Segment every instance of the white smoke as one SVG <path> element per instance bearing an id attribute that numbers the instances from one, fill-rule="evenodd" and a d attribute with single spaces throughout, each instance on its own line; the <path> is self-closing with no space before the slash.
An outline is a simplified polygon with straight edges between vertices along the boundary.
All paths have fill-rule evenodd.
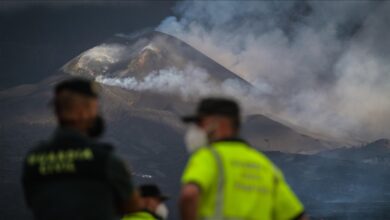
<path id="1" fill-rule="evenodd" d="M 191 66 L 187 66 L 182 71 L 174 67 L 153 72 L 148 74 L 142 79 L 138 79 L 134 77 L 126 77 L 122 78 L 114 77 L 108 77 L 104 75 L 100 75 L 95 78 L 96 81 L 107 85 L 115 86 L 135 91 L 147 91 L 175 95 L 179 95 L 186 100 L 195 100 L 200 97 L 213 96 L 225 96 L 241 100 L 241 102 L 247 103 L 246 106 L 250 106 L 255 99 L 256 94 L 267 94 L 268 92 L 265 86 L 263 90 L 257 89 L 250 89 L 247 85 L 243 85 L 243 82 L 233 79 L 227 79 L 222 82 L 215 81 L 205 70 Z M 257 102 L 257 104 L 252 106 L 257 106 L 261 103 Z"/>
<path id="2" fill-rule="evenodd" d="M 390 20 L 390 2 L 366 2 L 362 1 L 328 2 L 304 2 L 288 1 L 278 2 L 194 1 L 186 1 L 178 5 L 176 9 L 177 17 L 169 17 L 161 23 L 157 30 L 173 35 L 195 47 L 221 64 L 254 84 L 257 88 L 266 88 L 270 95 L 259 97 L 268 113 L 313 132 L 339 138 L 367 141 L 390 136 L 390 55 L 390 31 L 388 27 Z"/>
<path id="3" fill-rule="evenodd" d="M 130 77 L 120 78 L 114 77 L 110 78 L 103 75 L 98 76 L 95 80 L 98 82 L 109 85 L 116 86 L 131 90 L 138 91 L 147 91 L 162 92 L 172 94 L 178 94 L 182 95 L 186 99 L 196 96 L 200 96 L 205 95 L 213 91 L 209 91 L 216 87 L 215 83 L 209 81 L 210 77 L 205 71 L 195 68 L 188 68 L 184 71 L 177 70 L 176 68 L 172 68 L 168 69 L 157 71 L 149 74 L 144 78 L 139 80 L 134 77 Z M 209 88 L 206 90 L 203 88 Z"/>

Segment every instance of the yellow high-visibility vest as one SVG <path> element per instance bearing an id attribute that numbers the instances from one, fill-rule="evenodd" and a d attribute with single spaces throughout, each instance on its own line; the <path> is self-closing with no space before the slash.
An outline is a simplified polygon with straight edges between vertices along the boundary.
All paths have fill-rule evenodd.
<path id="1" fill-rule="evenodd" d="M 193 183 L 199 186 L 201 191 L 201 200 L 199 206 L 198 215 L 199 219 L 226 220 L 290 220 L 303 213 L 304 207 L 285 181 L 281 171 L 263 154 L 249 146 L 244 142 L 236 140 L 214 142 L 209 147 L 202 147 L 192 155 L 189 161 L 182 177 L 182 184 L 186 184 Z"/>
<path id="2" fill-rule="evenodd" d="M 156 220 L 157 218 L 150 213 L 146 211 L 138 211 L 140 212 L 131 213 L 124 216 L 121 220 Z"/>

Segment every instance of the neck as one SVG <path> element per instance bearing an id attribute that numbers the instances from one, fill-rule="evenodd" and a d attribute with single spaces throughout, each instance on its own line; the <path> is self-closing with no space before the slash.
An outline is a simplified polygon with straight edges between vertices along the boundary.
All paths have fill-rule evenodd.
<path id="1" fill-rule="evenodd" d="M 82 126 L 74 124 L 62 124 L 64 123 L 60 124 L 61 127 L 69 129 L 74 131 L 83 135 L 87 135 L 87 131 L 85 129 L 84 130 Z"/>
<path id="2" fill-rule="evenodd" d="M 219 140 L 230 139 L 236 138 L 238 136 L 234 133 L 232 132 L 220 132 L 218 133 L 217 133 L 213 136 L 212 136 L 209 138 L 211 142 L 214 142 Z"/>

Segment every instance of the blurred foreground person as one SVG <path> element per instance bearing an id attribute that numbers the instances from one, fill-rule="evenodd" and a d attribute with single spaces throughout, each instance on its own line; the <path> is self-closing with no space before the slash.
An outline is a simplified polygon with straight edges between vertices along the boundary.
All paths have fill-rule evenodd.
<path id="1" fill-rule="evenodd" d="M 240 113 L 239 106 L 232 100 L 220 98 L 208 98 L 201 101 L 198 107 L 196 115 L 182 118 L 184 122 L 190 125 L 185 138 L 188 151 L 192 154 L 182 177 L 182 189 L 180 199 L 180 212 L 183 220 L 196 220 L 200 219 L 221 220 L 280 220 L 307 219 L 303 206 L 285 181 L 281 172 L 266 156 L 249 146 L 245 141 L 238 138 L 240 125 Z"/>
<path id="2" fill-rule="evenodd" d="M 123 162 L 115 156 L 111 145 L 97 142 L 95 139 L 103 133 L 104 127 L 103 119 L 99 116 L 98 97 L 95 84 L 83 79 L 75 78 L 59 83 L 55 88 L 55 96 L 53 101 L 58 127 L 50 138 L 32 149 L 27 155 L 24 161 L 24 167 L 22 179 L 25 196 L 28 206 L 32 209 L 35 220 L 105 220 L 118 219 L 120 215 L 132 209 L 133 196 L 130 175 Z"/>
<path id="3" fill-rule="evenodd" d="M 129 214 L 124 216 L 123 220 L 166 220 L 168 216 L 168 210 L 164 202 L 170 197 L 162 194 L 159 188 L 155 185 L 141 185 L 139 189 L 140 198 L 138 204 L 139 202 L 140 211 Z"/>

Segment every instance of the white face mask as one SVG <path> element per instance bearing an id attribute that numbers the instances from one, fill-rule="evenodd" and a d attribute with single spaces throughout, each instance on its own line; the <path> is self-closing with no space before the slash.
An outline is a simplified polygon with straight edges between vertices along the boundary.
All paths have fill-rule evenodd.
<path id="1" fill-rule="evenodd" d="M 155 213 L 158 216 L 164 220 L 166 220 L 168 217 L 169 211 L 167 207 L 164 203 L 160 203 L 157 207 Z"/>
<path id="2" fill-rule="evenodd" d="M 208 140 L 207 133 L 197 125 L 190 125 L 185 135 L 185 142 L 187 150 L 190 153 L 192 153 L 201 147 L 205 146 L 208 144 Z"/>

